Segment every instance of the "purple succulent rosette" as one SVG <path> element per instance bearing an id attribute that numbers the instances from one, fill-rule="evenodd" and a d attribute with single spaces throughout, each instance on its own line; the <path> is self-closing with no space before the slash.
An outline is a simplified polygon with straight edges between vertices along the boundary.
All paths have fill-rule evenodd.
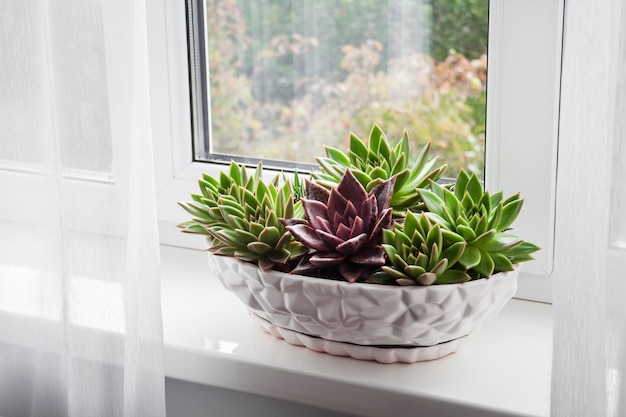
<path id="1" fill-rule="evenodd" d="M 389 229 L 392 224 L 392 210 L 389 206 L 395 182 L 395 176 L 377 185 L 368 193 L 348 168 L 337 186 L 329 190 L 311 181 L 305 181 L 306 197 L 301 199 L 306 219 L 285 218 L 279 219 L 297 240 L 312 250 L 308 255 L 304 256 L 291 272 L 295 274 L 310 274 L 328 268 L 335 268 L 346 281 L 353 282 L 365 280 L 373 270 L 385 264 L 385 252 L 381 246 L 383 229 Z"/>

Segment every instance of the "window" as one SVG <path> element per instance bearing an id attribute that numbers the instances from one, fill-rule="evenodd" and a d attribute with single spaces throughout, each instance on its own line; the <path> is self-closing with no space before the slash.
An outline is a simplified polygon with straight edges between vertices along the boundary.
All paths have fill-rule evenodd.
<path id="1" fill-rule="evenodd" d="M 288 166 L 294 163 L 315 163 L 313 156 L 322 156 L 324 145 L 344 149 L 351 131 L 366 138 L 374 121 L 396 142 L 407 128 L 414 154 L 430 140 L 434 153 L 448 164 L 447 176 L 455 177 L 461 167 L 483 175 L 488 25 L 488 0 L 452 1 L 311 0 L 195 0 L 188 3 L 193 107 L 194 158 L 199 161 L 251 161 L 261 157 L 266 165 Z"/>
<path id="2" fill-rule="evenodd" d="M 525 265 L 517 296 L 545 301 L 550 300 L 554 225 L 555 184 L 561 43 L 563 22 L 563 0 L 491 0 L 489 6 L 489 57 L 487 103 L 485 165 L 485 181 L 488 189 L 504 189 L 506 195 L 520 192 L 525 199 L 525 208 L 515 225 L 517 234 L 542 246 L 535 262 Z M 183 236 L 174 225 L 186 219 L 186 214 L 173 202 L 188 199 L 202 172 L 216 173 L 222 167 L 218 164 L 196 162 L 191 122 L 194 118 L 190 104 L 191 94 L 187 53 L 186 11 L 183 4 L 161 1 L 148 4 L 152 94 L 153 102 L 153 130 L 155 137 L 155 147 L 161 240 L 165 243 L 203 249 L 203 241 L 195 236 Z"/>
<path id="3" fill-rule="evenodd" d="M 42 201 L 41 189 L 46 187 L 41 174 L 58 171 L 64 188 L 80 198 L 65 201 L 67 212 L 81 212 L 84 216 L 66 216 L 65 227 L 100 234 L 123 235 L 125 225 L 113 230 L 97 220 L 103 211 L 123 213 L 124 190 L 119 186 L 124 180 L 123 166 L 116 162 L 124 135 L 117 134 L 126 124 L 127 112 L 115 105 L 126 92 L 117 87 L 123 83 L 120 76 L 128 62 L 127 51 L 131 51 L 129 44 L 107 38 L 116 24 L 116 15 L 96 2 L 88 2 L 81 9 L 81 14 L 69 13 L 65 5 L 57 4 L 35 8 L 7 5 L 0 15 L 0 38 L 13 40 L 1 43 L 0 54 L 4 59 L 0 71 L 0 124 L 3 128 L 0 143 L 0 194 L 17 196 L 13 203 L 0 205 L 0 218 L 27 223 L 37 222 L 44 225 L 46 221 L 39 215 L 37 207 Z M 57 167 L 55 155 L 59 156 Z"/>
<path id="4" fill-rule="evenodd" d="M 42 16 L 35 9 L 30 15 L 17 8 L 7 7 L 0 18 L 0 39 L 14 38 L 18 33 L 20 41 L 3 43 L 1 52 L 3 57 L 21 57 L 4 60 L 0 73 L 4 79 L 13 80 L 0 86 L 0 123 L 3 127 L 2 145 L 0 149 L 0 168 L 36 172 L 46 164 L 46 155 L 36 153 L 45 137 L 43 133 L 58 130 L 63 176 L 113 182 L 112 163 L 111 120 L 109 108 L 99 103 L 108 103 L 109 86 L 107 82 L 108 70 L 103 46 L 107 21 L 99 4 L 90 4 L 83 9 L 84 15 L 70 14 L 65 7 L 50 7 L 49 16 Z M 46 119 L 35 122 L 22 116 L 50 107 L 50 101 L 60 112 L 54 116 L 61 122 L 54 124 Z M 65 23 L 46 29 L 42 23 L 46 18 Z M 48 68 L 53 75 L 51 81 L 39 76 L 42 68 Z M 44 59 L 43 50 L 48 52 L 48 60 Z M 71 79 L 81 81 L 74 83 L 63 82 Z M 75 36 L 77 31 L 84 34 L 80 37 Z M 21 53 L 20 49 L 27 49 L 29 53 Z M 83 58 L 78 61 L 74 58 L 78 55 Z"/>

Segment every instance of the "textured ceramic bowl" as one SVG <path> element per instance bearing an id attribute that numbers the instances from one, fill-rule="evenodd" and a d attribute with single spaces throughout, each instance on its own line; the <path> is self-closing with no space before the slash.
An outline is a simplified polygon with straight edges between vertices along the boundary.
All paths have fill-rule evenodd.
<path id="1" fill-rule="evenodd" d="M 249 311 L 278 327 L 336 342 L 346 342 L 361 345 L 414 347 L 419 346 L 432 346 L 460 338 L 477 329 L 498 313 L 516 292 L 519 266 L 512 272 L 494 274 L 491 278 L 472 281 L 463 284 L 404 287 L 334 281 L 272 271 L 263 271 L 252 264 L 242 262 L 233 258 L 209 254 L 209 265 L 213 274 L 246 305 Z"/>

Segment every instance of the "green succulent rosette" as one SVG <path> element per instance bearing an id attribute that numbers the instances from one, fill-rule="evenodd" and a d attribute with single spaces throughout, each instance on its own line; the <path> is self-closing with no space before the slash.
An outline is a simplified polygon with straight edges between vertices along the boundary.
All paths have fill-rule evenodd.
<path id="1" fill-rule="evenodd" d="M 471 279 L 463 266 L 457 265 L 466 247 L 466 243 L 462 241 L 452 242 L 444 238 L 443 231 L 439 224 L 432 222 L 425 213 L 415 214 L 409 211 L 405 216 L 403 222 L 396 222 L 392 230 L 383 230 L 383 247 L 391 264 L 381 268 L 384 273 L 375 276 L 371 279 L 380 283 L 395 283 L 399 285 L 419 285 L 448 284 L 464 282 Z"/>
<path id="2" fill-rule="evenodd" d="M 488 277 L 497 272 L 514 270 L 513 264 L 535 259 L 530 255 L 541 248 L 507 232 L 519 214 L 524 200 L 517 194 L 504 200 L 502 191 L 492 195 L 484 190 L 480 181 L 476 174 L 469 175 L 461 169 L 451 190 L 431 180 L 430 189 L 422 189 L 418 191 L 426 207 L 426 214 L 431 221 L 440 225 L 444 240 L 449 244 L 464 242 L 466 246 L 458 262 L 464 267 L 472 278 Z"/>
<path id="3" fill-rule="evenodd" d="M 356 134 L 351 134 L 350 141 L 350 146 L 347 154 L 338 149 L 330 147 L 325 147 L 326 157 L 316 158 L 321 170 L 312 174 L 317 183 L 329 189 L 339 183 L 346 169 L 350 170 L 367 192 L 371 191 L 376 185 L 395 177 L 395 183 L 390 204 L 393 210 L 393 218 L 401 218 L 407 210 L 420 210 L 422 201 L 416 190 L 420 188 L 428 187 L 430 181 L 439 180 L 447 165 L 437 166 L 437 157 L 429 159 L 430 143 L 423 147 L 414 161 L 409 160 L 410 153 L 408 133 L 405 131 L 401 140 L 393 148 L 381 129 L 375 123 L 370 133 L 367 146 Z"/>
<path id="4" fill-rule="evenodd" d="M 239 166 L 232 162 L 228 173 L 221 172 L 218 179 L 205 173 L 199 181 L 200 194 L 191 194 L 192 201 L 177 203 L 194 218 L 179 225 L 183 232 L 206 235 L 210 242 L 210 251 L 218 255 L 234 256 L 244 261 L 257 263 L 262 270 L 279 269 L 289 269 L 288 263 L 304 255 L 308 250 L 305 246 L 296 241 L 279 220 L 280 217 L 295 218 L 303 218 L 304 212 L 300 202 L 294 202 L 292 183 L 284 179 L 280 185 L 278 174 L 269 184 L 262 180 L 263 167 L 260 162 L 252 175 L 248 175 L 244 165 Z"/>

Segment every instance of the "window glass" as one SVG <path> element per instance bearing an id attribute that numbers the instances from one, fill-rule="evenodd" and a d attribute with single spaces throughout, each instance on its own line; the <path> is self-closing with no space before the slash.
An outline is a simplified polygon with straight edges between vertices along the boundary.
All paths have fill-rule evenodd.
<path id="1" fill-rule="evenodd" d="M 103 12 L 100 3 L 86 2 L 81 14 L 68 13 L 67 7 L 61 3 L 50 4 L 45 13 L 17 2 L 13 2 L 3 7 L 0 18 L 0 80 L 0 124 L 2 131 L 0 142 L 0 169 L 15 164 L 22 170 L 24 163 L 40 167 L 49 157 L 40 145 L 49 141 L 51 130 L 57 139 L 63 169 L 77 171 L 89 171 L 108 174 L 112 172 L 112 152 L 107 75 L 104 44 Z M 55 150 L 54 143 L 49 143 L 50 149 Z M 47 20 L 55 23 L 48 28 Z"/>
<path id="2" fill-rule="evenodd" d="M 426 142 L 431 141 L 434 153 L 441 156 L 449 166 L 447 176 L 455 176 L 460 166 L 482 174 L 484 162 L 486 80 L 488 21 L 488 0 L 205 0 L 204 9 L 207 46 L 210 135 L 196 150 L 196 159 L 209 160 L 213 154 L 220 154 L 313 163 L 313 157 L 323 153 L 323 145 L 346 149 L 351 131 L 366 139 L 373 123 L 379 124 L 393 142 L 400 138 L 404 129 L 408 130 L 415 154 Z"/>

